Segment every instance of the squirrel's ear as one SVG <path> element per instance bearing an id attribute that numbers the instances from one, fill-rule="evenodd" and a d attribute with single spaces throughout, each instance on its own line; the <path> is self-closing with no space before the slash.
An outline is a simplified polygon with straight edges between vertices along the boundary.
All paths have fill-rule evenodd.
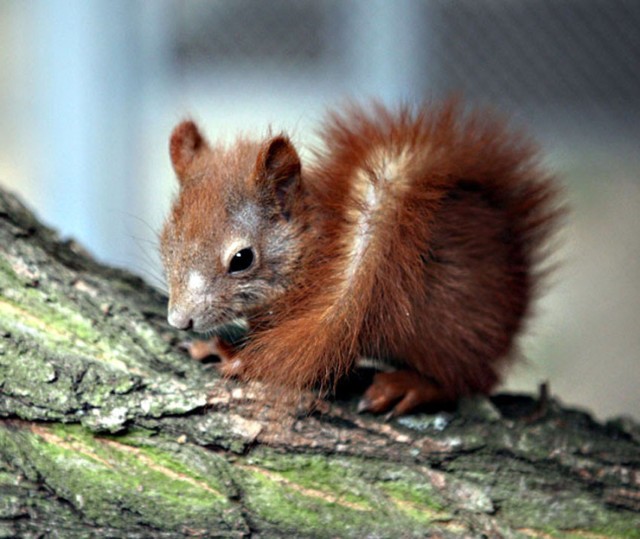
<path id="1" fill-rule="evenodd" d="M 187 169 L 197 154 L 203 149 L 207 147 L 207 142 L 200 133 L 197 126 L 193 121 L 187 120 L 175 127 L 170 138 L 170 155 L 173 167 L 178 177 L 179 183 L 183 183 Z"/>
<path id="2" fill-rule="evenodd" d="M 256 182 L 261 189 L 265 190 L 268 195 L 275 198 L 280 212 L 284 218 L 289 219 L 292 207 L 300 187 L 301 177 L 301 163 L 298 155 L 293 145 L 287 137 L 280 135 L 267 141 L 263 146 L 258 156 L 256 167 Z"/>

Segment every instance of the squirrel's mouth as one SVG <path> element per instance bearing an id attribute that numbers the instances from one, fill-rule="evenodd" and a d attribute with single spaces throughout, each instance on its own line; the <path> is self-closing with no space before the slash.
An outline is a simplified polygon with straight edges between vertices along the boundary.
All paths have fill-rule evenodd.
<path id="1" fill-rule="evenodd" d="M 242 327 L 247 325 L 243 323 L 241 318 L 234 316 L 213 318 L 202 314 L 195 314 L 187 310 L 183 311 L 176 308 L 170 308 L 168 312 L 167 320 L 169 324 L 177 329 L 191 331 L 202 334 L 217 334 L 223 332 L 227 326 L 233 326 Z"/>
<path id="2" fill-rule="evenodd" d="M 221 335 L 241 333 L 246 333 L 249 328 L 249 323 L 247 319 L 239 316 L 224 319 L 206 320 L 194 318 L 192 325 L 188 329 L 196 333 L 210 335 Z"/>
<path id="3" fill-rule="evenodd" d="M 238 316 L 231 316 L 223 318 L 221 317 L 215 320 L 201 324 L 201 330 L 194 326 L 194 331 L 201 333 L 211 333 L 217 335 L 224 334 L 230 332 L 236 332 L 241 331 L 246 333 L 249 327 L 249 324 L 246 318 L 236 315 Z"/>
<path id="4" fill-rule="evenodd" d="M 213 328 L 212 333 L 222 338 L 229 343 L 235 343 L 244 339 L 248 333 L 249 327 L 248 321 L 244 318 L 239 317 L 227 322 L 217 325 Z"/>

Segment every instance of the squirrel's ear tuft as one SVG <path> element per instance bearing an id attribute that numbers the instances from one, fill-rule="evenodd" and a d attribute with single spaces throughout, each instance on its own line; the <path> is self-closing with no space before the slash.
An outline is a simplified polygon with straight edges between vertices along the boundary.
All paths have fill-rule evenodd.
<path id="1" fill-rule="evenodd" d="M 289 219 L 291 210 L 299 190 L 301 181 L 301 163 L 298 155 L 293 145 L 287 137 L 280 135 L 268 140 L 263 146 L 259 153 L 256 165 L 256 181 L 259 187 L 269 196 L 276 201 L 280 213 L 285 219 Z"/>
<path id="2" fill-rule="evenodd" d="M 185 179 L 185 174 L 189 166 L 200 151 L 207 147 L 207 142 L 200 133 L 197 126 L 193 121 L 187 120 L 175 127 L 170 138 L 170 155 L 173 167 L 181 184 Z"/>

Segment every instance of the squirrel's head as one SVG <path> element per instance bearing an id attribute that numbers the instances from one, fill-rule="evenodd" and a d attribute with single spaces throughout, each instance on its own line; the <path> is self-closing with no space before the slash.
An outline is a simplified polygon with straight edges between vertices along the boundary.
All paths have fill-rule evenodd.
<path id="1" fill-rule="evenodd" d="M 266 308 L 289 287 L 298 269 L 303 250 L 301 236 L 304 225 L 301 207 L 301 164 L 297 152 L 287 137 L 279 135 L 260 143 L 240 139 L 230 148 L 209 145 L 193 122 L 186 121 L 175 127 L 170 140 L 170 155 L 180 186 L 179 194 L 161 234 L 161 252 L 170 294 L 168 322 L 176 328 L 206 332 Z"/>

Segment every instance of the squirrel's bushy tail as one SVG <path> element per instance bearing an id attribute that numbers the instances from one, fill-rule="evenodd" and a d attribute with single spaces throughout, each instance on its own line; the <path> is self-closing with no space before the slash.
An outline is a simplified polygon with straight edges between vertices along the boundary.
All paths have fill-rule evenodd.
<path id="1" fill-rule="evenodd" d="M 305 176 L 306 195 L 314 220 L 300 285 L 280 300 L 269 314 L 272 318 L 240 352 L 246 377 L 261 379 L 284 388 L 299 390 L 315 385 L 326 389 L 352 367 L 359 354 L 375 354 L 389 349 L 388 342 L 417 338 L 412 317 L 416 297 L 425 297 L 424 273 L 417 270 L 430 249 L 432 223 L 448 193 L 463 181 L 479 182 L 504 210 L 513 224 L 511 231 L 523 257 L 522 263 L 534 284 L 538 265 L 557 214 L 552 202 L 557 198 L 554 183 L 539 170 L 532 145 L 486 114 L 465 115 L 454 101 L 438 109 L 425 108 L 413 113 L 408 107 L 394 113 L 377 104 L 368 111 L 353 106 L 345 115 L 332 115 L 323 132 L 325 147 L 318 153 L 316 165 Z"/>

